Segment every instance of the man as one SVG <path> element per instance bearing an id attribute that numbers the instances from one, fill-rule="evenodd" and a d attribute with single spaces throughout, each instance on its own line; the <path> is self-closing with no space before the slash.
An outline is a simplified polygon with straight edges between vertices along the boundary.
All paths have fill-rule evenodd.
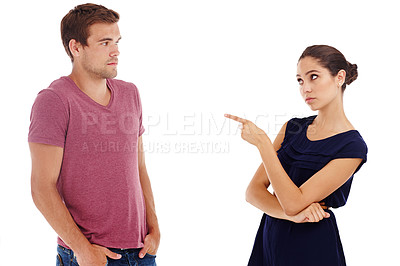
<path id="1" fill-rule="evenodd" d="M 93 4 L 84 4 L 76 7 L 65 16 L 61 23 L 61 32 L 63 44 L 73 66 L 71 74 L 54 81 L 47 89 L 40 91 L 33 105 L 28 139 L 32 158 L 32 175 L 31 180 L 32 196 L 35 204 L 58 235 L 58 254 L 57 265 L 69 265 L 71 260 L 81 266 L 106 265 L 155 265 L 155 254 L 158 248 L 160 236 L 150 181 L 146 170 L 142 139 L 143 132 L 141 103 L 138 91 L 134 84 L 116 80 L 119 51 L 118 43 L 121 38 L 118 26 L 119 14 L 102 6 Z"/>

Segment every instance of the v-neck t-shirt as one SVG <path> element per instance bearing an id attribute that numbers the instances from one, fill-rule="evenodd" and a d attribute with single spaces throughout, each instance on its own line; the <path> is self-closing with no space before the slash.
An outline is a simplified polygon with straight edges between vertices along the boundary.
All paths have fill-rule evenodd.
<path id="1" fill-rule="evenodd" d="M 48 88 L 39 92 L 32 107 L 28 141 L 58 146 L 64 149 L 62 164 L 57 182 L 57 189 L 62 199 L 78 227 L 91 243 L 112 248 L 142 248 L 147 232 L 145 203 L 138 171 L 138 138 L 143 134 L 144 130 L 142 123 L 142 108 L 138 90 L 134 84 L 115 79 L 107 79 L 106 83 L 111 93 L 109 103 L 105 106 L 100 104 L 81 91 L 69 77 L 63 77 L 53 82 Z M 57 243 L 69 249 L 59 236 Z"/>

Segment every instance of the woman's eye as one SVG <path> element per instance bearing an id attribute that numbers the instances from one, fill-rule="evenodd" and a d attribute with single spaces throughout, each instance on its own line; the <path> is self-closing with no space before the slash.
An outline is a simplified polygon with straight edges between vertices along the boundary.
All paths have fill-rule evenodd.
<path id="1" fill-rule="evenodd" d="M 301 85 L 303 84 L 303 80 L 301 79 L 297 79 L 297 80 L 300 86 Z"/>
<path id="2" fill-rule="evenodd" d="M 315 80 L 318 76 L 316 74 L 312 74 L 311 76 L 311 80 Z"/>

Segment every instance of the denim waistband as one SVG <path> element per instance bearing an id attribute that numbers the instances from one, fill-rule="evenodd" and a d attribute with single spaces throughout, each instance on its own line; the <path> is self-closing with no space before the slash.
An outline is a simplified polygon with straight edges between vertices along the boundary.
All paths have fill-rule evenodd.
<path id="1" fill-rule="evenodd" d="M 142 249 L 140 248 L 130 248 L 126 249 L 116 248 L 108 248 L 108 247 L 106 248 L 112 251 L 112 252 L 120 254 L 139 253 L 139 251 Z M 64 247 L 58 244 L 59 249 L 60 248 L 69 254 L 71 254 L 73 251 L 70 249 Z"/>
<path id="2" fill-rule="evenodd" d="M 111 251 L 115 253 L 122 254 L 138 253 L 142 249 L 140 248 L 131 248 L 127 249 L 113 248 L 107 248 Z"/>

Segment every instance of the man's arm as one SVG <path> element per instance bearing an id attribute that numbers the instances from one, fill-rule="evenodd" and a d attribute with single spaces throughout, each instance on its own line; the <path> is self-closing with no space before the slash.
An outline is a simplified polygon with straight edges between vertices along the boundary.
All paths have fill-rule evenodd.
<path id="1" fill-rule="evenodd" d="M 56 146 L 30 142 L 29 145 L 31 153 L 32 163 L 31 188 L 32 197 L 36 206 L 48 222 L 64 242 L 74 251 L 81 266 L 88 265 L 100 265 L 99 263 L 107 262 L 106 256 L 114 258 L 118 258 L 117 254 L 113 253 L 106 248 L 91 244 L 82 233 L 76 224 L 62 200 L 56 187 L 57 180 L 60 172 L 63 155 L 63 148 Z M 91 264 L 93 262 L 98 264 Z"/>
<path id="2" fill-rule="evenodd" d="M 145 237 L 144 246 L 141 250 L 139 255 L 142 259 L 146 253 L 152 254 L 156 254 L 159 245 L 160 239 L 160 233 L 157 216 L 156 215 L 154 200 L 150 180 L 147 171 L 145 163 L 145 157 L 143 147 L 142 136 L 140 136 L 138 140 L 138 163 L 140 180 L 145 201 L 146 209 L 146 220 L 148 228 L 148 235 Z"/>

